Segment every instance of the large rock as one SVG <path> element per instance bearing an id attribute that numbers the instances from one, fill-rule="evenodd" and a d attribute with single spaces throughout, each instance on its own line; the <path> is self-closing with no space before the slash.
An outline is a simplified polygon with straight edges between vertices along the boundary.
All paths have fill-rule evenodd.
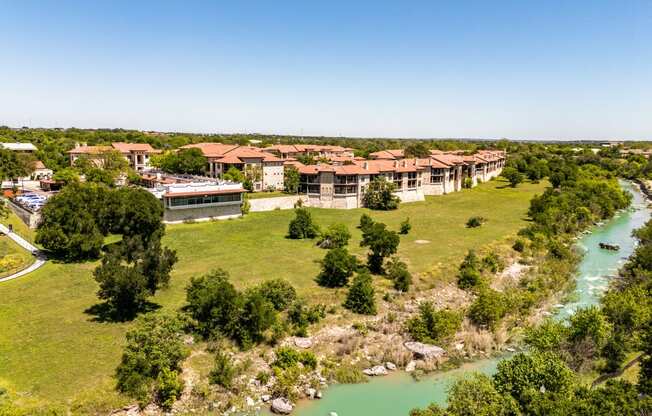
<path id="1" fill-rule="evenodd" d="M 406 365 L 405 370 L 407 372 L 411 372 L 415 371 L 416 367 L 416 362 L 412 360 Z"/>
<path id="2" fill-rule="evenodd" d="M 293 409 L 293 405 L 288 399 L 284 398 L 277 398 L 271 401 L 271 412 L 279 414 L 290 414 Z"/>
<path id="3" fill-rule="evenodd" d="M 305 349 L 310 348 L 311 348 L 313 344 L 311 339 L 309 338 L 305 338 L 297 337 L 294 339 L 294 343 L 297 347 Z"/>
<path id="4" fill-rule="evenodd" d="M 390 362 L 386 362 L 385 365 L 386 368 L 391 371 L 395 371 L 397 368 L 397 367 L 394 363 Z"/>
<path id="5" fill-rule="evenodd" d="M 405 342 L 404 346 L 414 354 L 418 358 L 427 359 L 434 358 L 438 358 L 446 354 L 445 350 L 440 347 L 434 345 L 426 344 L 419 342 Z"/>
<path id="6" fill-rule="evenodd" d="M 380 365 L 370 368 L 362 370 L 364 374 L 368 376 L 379 376 L 386 375 L 388 374 L 387 370 L 384 366 Z"/>

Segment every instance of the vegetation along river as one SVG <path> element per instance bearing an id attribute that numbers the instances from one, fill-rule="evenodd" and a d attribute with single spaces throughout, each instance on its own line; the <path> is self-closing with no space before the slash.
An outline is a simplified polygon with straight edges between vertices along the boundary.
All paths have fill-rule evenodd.
<path id="1" fill-rule="evenodd" d="M 495 372 L 499 358 L 493 358 L 466 364 L 456 369 L 439 373 L 416 382 L 407 374 L 403 372 L 391 376 L 374 378 L 368 383 L 349 385 L 332 385 L 325 393 L 323 399 L 299 404 L 294 413 L 299 416 L 327 416 L 334 411 L 340 416 L 407 416 L 411 408 L 427 406 L 431 402 L 445 404 L 447 388 L 455 380 L 471 372 L 480 372 L 488 374 Z M 634 196 L 631 208 L 617 214 L 613 219 L 593 228 L 590 234 L 585 234 L 578 240 L 577 245 L 585 254 L 579 266 L 575 294 L 570 302 L 557 309 L 556 318 L 566 319 L 578 309 L 597 303 L 602 293 L 619 268 L 634 250 L 635 242 L 631 235 L 633 230 L 642 226 L 650 218 L 650 210 L 643 194 L 632 183 L 622 181 L 621 186 L 631 192 Z M 598 246 L 601 241 L 619 245 L 620 251 L 602 250 Z"/>

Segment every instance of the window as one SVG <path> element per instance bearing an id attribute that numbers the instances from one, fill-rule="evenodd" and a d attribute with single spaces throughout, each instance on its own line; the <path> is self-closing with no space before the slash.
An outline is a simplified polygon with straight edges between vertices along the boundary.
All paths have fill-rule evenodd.
<path id="1" fill-rule="evenodd" d="M 169 206 L 173 207 L 190 206 L 204 205 L 221 203 L 234 202 L 241 202 L 241 194 L 237 193 L 238 194 L 210 195 L 190 197 L 175 197 L 169 198 Z"/>
<path id="2" fill-rule="evenodd" d="M 357 185 L 335 185 L 334 188 L 334 193 L 337 195 L 357 194 Z"/>
<path id="3" fill-rule="evenodd" d="M 318 175 L 306 175 L 304 174 L 300 176 L 299 191 L 301 193 L 316 194 L 320 194 L 320 184 Z"/>
<path id="4" fill-rule="evenodd" d="M 393 181 L 397 189 L 401 189 L 402 187 L 402 173 L 394 173 L 393 177 Z"/>
<path id="5" fill-rule="evenodd" d="M 415 189 L 417 186 L 417 172 L 408 172 L 408 188 L 411 189 Z"/>
<path id="6" fill-rule="evenodd" d="M 440 168 L 434 168 L 432 169 L 431 170 L 430 183 L 434 184 L 441 183 L 443 182 L 444 176 L 444 170 Z"/>

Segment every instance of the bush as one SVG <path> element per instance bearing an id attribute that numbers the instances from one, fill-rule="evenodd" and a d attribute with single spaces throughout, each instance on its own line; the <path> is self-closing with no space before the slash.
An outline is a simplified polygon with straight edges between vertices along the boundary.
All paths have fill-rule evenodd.
<path id="1" fill-rule="evenodd" d="M 500 175 L 509 181 L 511 187 L 515 187 L 519 184 L 523 182 L 524 179 L 524 175 L 514 168 L 510 167 L 505 167 Z"/>
<path id="2" fill-rule="evenodd" d="M 343 306 L 348 309 L 356 313 L 371 315 L 376 315 L 375 293 L 372 282 L 372 278 L 368 272 L 364 271 L 356 276 L 347 294 L 347 296 Z"/>
<path id="3" fill-rule="evenodd" d="M 163 387 L 167 390 L 171 385 L 172 374 L 161 375 L 165 370 L 177 375 L 182 361 L 187 355 L 187 351 L 183 344 L 181 337 L 181 323 L 177 317 L 168 315 L 148 314 L 137 320 L 133 329 L 129 330 L 126 335 L 127 341 L 120 363 L 116 370 L 117 387 L 119 391 L 137 399 L 142 403 L 147 403 L 158 396 L 158 388 Z M 169 398 L 174 389 L 162 393 L 165 397 Z M 153 392 L 155 396 L 149 396 Z"/>
<path id="4" fill-rule="evenodd" d="M 237 368 L 233 365 L 232 360 L 227 354 L 220 350 L 218 350 L 215 355 L 213 368 L 208 375 L 209 382 L 223 387 L 229 390 L 233 385 L 233 381 L 237 374 Z"/>
<path id="5" fill-rule="evenodd" d="M 312 217 L 309 211 L 305 208 L 295 208 L 295 218 L 290 222 L 288 232 L 288 238 L 295 239 L 311 239 L 316 237 L 319 233 L 319 229 L 317 225 L 313 223 Z"/>
<path id="6" fill-rule="evenodd" d="M 360 218 L 360 220 L 359 224 L 357 228 L 358 228 L 363 232 L 375 223 L 374 222 L 373 220 L 370 216 L 366 214 L 362 214 Z"/>
<path id="7" fill-rule="evenodd" d="M 483 288 L 476 299 L 472 304 L 469 310 L 469 317 L 474 324 L 486 326 L 490 328 L 495 328 L 506 313 L 504 300 L 500 293 L 490 288 Z"/>
<path id="8" fill-rule="evenodd" d="M 473 216 L 468 219 L 466 223 L 466 227 L 469 228 L 474 228 L 479 227 L 484 224 L 487 220 L 483 217 L 479 216 Z"/>
<path id="9" fill-rule="evenodd" d="M 285 370 L 295 367 L 300 363 L 306 367 L 314 370 L 317 366 L 317 359 L 313 352 L 307 351 L 300 351 L 300 352 L 289 347 L 282 347 L 275 350 L 276 359 L 271 366 Z"/>
<path id="10" fill-rule="evenodd" d="M 492 252 L 486 256 L 482 259 L 482 266 L 483 270 L 488 270 L 492 273 L 496 274 L 495 273 L 503 271 L 505 267 L 505 265 L 503 261 L 497 254 Z"/>
<path id="11" fill-rule="evenodd" d="M 462 183 L 463 188 L 467 189 L 471 189 L 473 186 L 473 180 L 470 178 L 468 177 L 464 179 L 463 184 Z"/>
<path id="12" fill-rule="evenodd" d="M 284 311 L 294 302 L 297 296 L 296 291 L 290 283 L 282 279 L 275 279 L 264 282 L 258 286 L 258 290 L 262 296 L 270 302 L 277 311 Z"/>
<path id="13" fill-rule="evenodd" d="M 365 207 L 376 210 L 393 210 L 398 208 L 399 198 L 394 195 L 396 188 L 393 182 L 388 181 L 383 178 L 377 178 L 372 181 L 368 185 L 363 196 L 363 202 Z"/>
<path id="14" fill-rule="evenodd" d="M 180 398 L 184 385 L 178 373 L 167 368 L 163 368 L 159 374 L 157 380 L 157 401 L 163 409 L 170 409 L 176 400 Z"/>
<path id="15" fill-rule="evenodd" d="M 458 286 L 462 289 L 474 288 L 478 286 L 482 283 L 482 277 L 479 271 L 479 261 L 474 251 L 473 250 L 469 250 L 459 268 L 458 281 L 457 280 Z"/>
<path id="16" fill-rule="evenodd" d="M 317 323 L 325 317 L 325 305 L 321 304 L 310 306 L 307 305 L 305 301 L 301 300 L 292 304 L 288 310 L 288 319 L 295 327 L 295 335 L 300 336 L 307 336 L 307 329 L 309 325 Z"/>
<path id="17" fill-rule="evenodd" d="M 399 233 L 403 235 L 407 235 L 411 229 L 412 228 L 409 218 L 406 218 L 400 225 L 400 229 Z"/>
<path id="18" fill-rule="evenodd" d="M 332 224 L 326 231 L 321 234 L 320 239 L 317 243 L 319 247 L 328 249 L 345 247 L 351 237 L 351 235 L 347 227 L 343 224 Z"/>
<path id="19" fill-rule="evenodd" d="M 445 310 L 435 311 L 430 302 L 424 302 L 419 305 L 419 314 L 407 321 L 407 329 L 414 340 L 426 343 L 436 343 L 445 342 L 451 339 L 455 334 L 459 328 L 462 322 L 462 315 L 456 312 Z"/>
<path id="20" fill-rule="evenodd" d="M 403 292 L 407 292 L 412 282 L 412 277 L 407 268 L 406 264 L 397 258 L 393 258 L 389 263 L 387 269 L 387 274 L 389 278 L 393 281 L 393 285 L 396 290 Z"/>
<path id="21" fill-rule="evenodd" d="M 322 269 L 316 280 L 319 285 L 332 288 L 337 287 L 342 287 L 348 284 L 348 281 L 357 267 L 357 260 L 354 256 L 349 254 L 345 248 L 335 248 L 328 251 L 328 252 L 321 262 Z"/>
<path id="22" fill-rule="evenodd" d="M 522 253 L 525 249 L 525 243 L 523 240 L 519 239 L 517 239 L 514 243 L 512 247 L 514 250 L 520 253 Z"/>

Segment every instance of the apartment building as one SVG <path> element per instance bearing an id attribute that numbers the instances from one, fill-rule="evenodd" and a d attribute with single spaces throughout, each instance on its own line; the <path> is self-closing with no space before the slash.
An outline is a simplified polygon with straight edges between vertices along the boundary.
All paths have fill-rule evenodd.
<path id="1" fill-rule="evenodd" d="M 285 160 L 290 159 L 295 159 L 298 157 L 303 157 L 310 156 L 314 158 L 322 158 L 326 159 L 337 158 L 347 158 L 352 159 L 354 155 L 353 149 L 335 145 L 290 144 L 278 144 L 263 149 L 266 151 L 272 153 Z"/>
<path id="2" fill-rule="evenodd" d="M 137 171 L 146 171 L 151 169 L 149 162 L 152 155 L 161 153 L 161 151 L 153 148 L 151 145 L 144 143 L 131 143 L 115 142 L 108 146 L 94 146 L 80 145 L 67 152 L 69 156 L 71 166 L 74 165 L 75 161 L 81 157 L 87 158 L 93 162 L 96 166 L 101 167 L 103 164 L 103 155 L 109 152 L 117 151 L 128 161 L 131 168 Z"/>
<path id="3" fill-rule="evenodd" d="M 182 149 L 195 148 L 200 149 L 208 162 L 208 176 L 215 178 L 221 178 L 232 166 L 244 172 L 252 178 L 254 192 L 268 190 L 282 190 L 284 185 L 284 168 L 282 159 L 257 147 L 215 143 L 199 143 L 183 146 Z"/>
<path id="4" fill-rule="evenodd" d="M 447 153 L 437 153 L 428 158 L 396 159 L 403 154 L 398 151 L 388 151 L 378 159 L 364 160 L 354 159 L 343 164 L 327 164 L 305 165 L 292 161 L 287 163 L 295 166 L 300 174 L 300 193 L 308 196 L 308 206 L 327 208 L 357 208 L 363 205 L 362 199 L 369 182 L 381 177 L 396 184 L 396 194 L 402 202 L 423 201 L 426 195 L 439 195 L 462 190 L 467 177 L 471 179 L 471 186 L 475 186 L 480 181 L 485 181 L 499 175 L 504 163 L 504 154 L 492 152 L 483 152 L 470 156 Z"/>

